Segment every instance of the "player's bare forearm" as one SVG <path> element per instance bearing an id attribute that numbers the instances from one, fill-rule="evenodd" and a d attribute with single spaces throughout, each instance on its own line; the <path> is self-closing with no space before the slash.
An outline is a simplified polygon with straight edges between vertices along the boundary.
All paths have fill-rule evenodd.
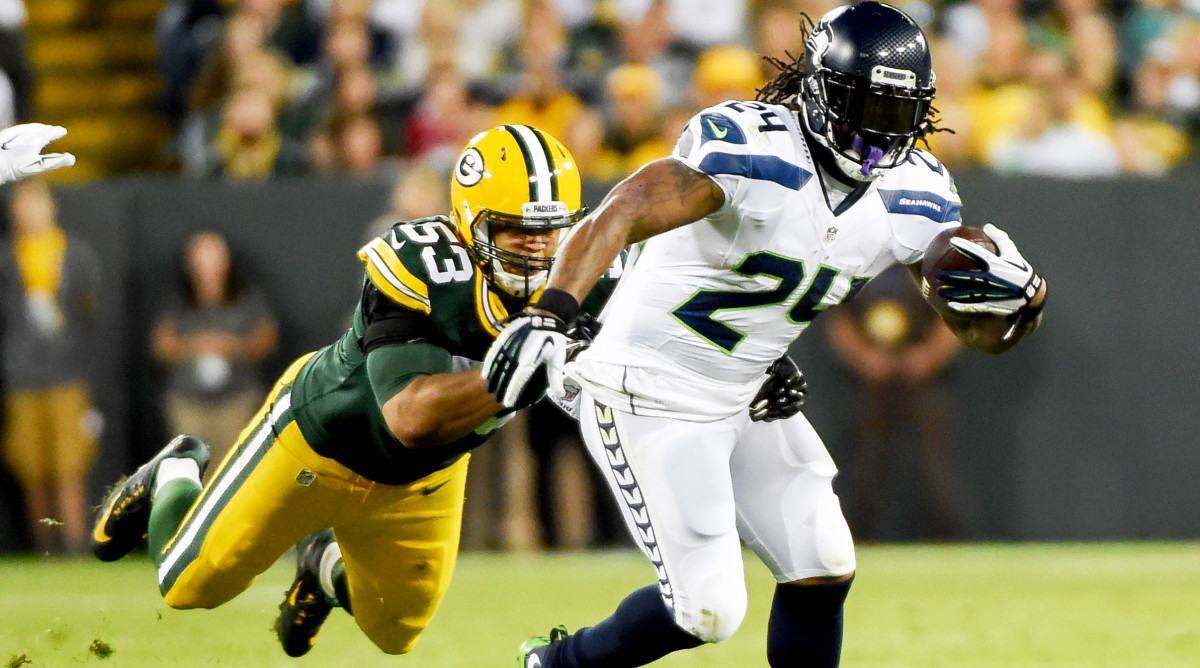
<path id="1" fill-rule="evenodd" d="M 397 439 L 408 448 L 417 449 L 435 446 L 455 441 L 469 434 L 503 408 L 486 389 L 486 382 L 476 370 L 438 374 L 417 378 L 385 403 L 382 410 L 386 422 Z"/>
<path id="2" fill-rule="evenodd" d="M 581 300 L 610 265 L 622 249 L 629 245 L 693 222 L 717 210 L 724 203 L 724 194 L 712 179 L 674 159 L 664 158 L 647 164 L 613 188 L 598 208 L 582 222 L 557 257 L 547 286 L 566 291 Z"/>
<path id="3" fill-rule="evenodd" d="M 999 354 L 1009 350 L 1040 325 L 1042 317 L 1041 310 L 1047 294 L 1047 283 L 1043 280 L 1039 290 L 1030 301 L 1029 306 L 1019 312 L 1019 316 L 1012 316 L 988 315 L 965 318 L 942 318 L 964 345 L 988 354 Z"/>

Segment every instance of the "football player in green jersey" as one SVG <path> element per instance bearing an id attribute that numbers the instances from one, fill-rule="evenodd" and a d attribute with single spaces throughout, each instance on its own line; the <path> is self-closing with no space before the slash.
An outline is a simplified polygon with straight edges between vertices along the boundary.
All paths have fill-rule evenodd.
<path id="1" fill-rule="evenodd" d="M 213 608 L 235 597 L 294 544 L 310 535 L 302 550 L 321 562 L 320 579 L 291 589 L 279 630 L 289 655 L 304 654 L 334 600 L 352 612 L 359 627 L 384 653 L 401 654 L 410 651 L 446 591 L 457 554 L 468 454 L 511 416 L 487 391 L 478 367 L 505 318 L 539 295 L 561 235 L 582 216 L 580 175 L 572 157 L 560 142 L 532 126 L 506 125 L 477 135 L 461 154 L 451 179 L 452 215 L 399 223 L 358 251 L 366 272 L 352 327 L 335 342 L 295 361 L 284 373 L 206 487 L 199 482 L 208 460 L 207 446 L 193 436 L 181 435 L 108 494 L 93 529 L 93 550 L 101 560 L 115 560 L 147 541 L 164 601 L 173 608 Z M 526 405 L 541 397 L 544 385 L 529 394 Z"/>

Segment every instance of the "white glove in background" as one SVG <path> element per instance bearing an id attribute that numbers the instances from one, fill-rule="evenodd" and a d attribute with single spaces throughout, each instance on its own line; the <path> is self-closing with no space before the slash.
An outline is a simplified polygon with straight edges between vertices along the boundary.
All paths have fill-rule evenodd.
<path id="1" fill-rule="evenodd" d="M 69 153 L 56 153 L 40 154 L 47 144 L 66 135 L 68 130 L 60 126 L 51 126 L 38 123 L 30 123 L 13 126 L 0 131 L 0 183 L 11 181 L 75 164 L 75 157 Z"/>

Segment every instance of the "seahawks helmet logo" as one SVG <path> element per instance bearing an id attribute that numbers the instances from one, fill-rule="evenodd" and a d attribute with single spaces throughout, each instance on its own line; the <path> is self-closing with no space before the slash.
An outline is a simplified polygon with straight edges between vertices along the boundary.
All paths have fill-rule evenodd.
<path id="1" fill-rule="evenodd" d="M 484 159 L 478 148 L 470 147 L 461 154 L 454 171 L 457 182 L 464 187 L 470 187 L 479 183 L 484 175 Z"/>
<path id="2" fill-rule="evenodd" d="M 822 66 L 824 57 L 832 43 L 833 36 L 831 27 L 827 22 L 833 16 L 827 16 L 826 19 L 821 21 L 815 28 L 808 38 L 807 49 L 812 55 L 812 65 L 818 67 Z"/>

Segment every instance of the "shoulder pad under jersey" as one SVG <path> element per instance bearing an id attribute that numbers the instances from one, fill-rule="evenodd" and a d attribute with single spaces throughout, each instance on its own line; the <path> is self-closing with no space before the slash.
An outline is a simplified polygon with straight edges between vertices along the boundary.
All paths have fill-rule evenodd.
<path id="1" fill-rule="evenodd" d="M 889 213 L 920 216 L 938 223 L 960 222 L 962 203 L 952 176 L 942 163 L 929 152 L 921 149 L 914 149 L 905 162 L 885 172 L 878 182 L 878 191 Z"/>
<path id="2" fill-rule="evenodd" d="M 473 271 L 473 265 L 451 229 L 449 220 L 441 215 L 396 224 L 358 250 L 358 256 L 364 267 L 369 281 L 383 294 L 393 301 L 412 310 L 428 315 L 432 309 L 429 287 L 432 278 L 430 269 L 437 269 L 436 258 L 453 256 L 462 265 L 461 271 Z"/>
<path id="3" fill-rule="evenodd" d="M 689 121 L 676 144 L 673 156 L 693 168 L 711 176 L 729 193 L 733 184 L 731 180 L 739 177 L 760 182 L 769 182 L 793 190 L 799 190 L 814 174 L 799 164 L 795 136 L 798 131 L 790 119 L 791 112 L 784 107 L 753 101 L 729 101 L 701 111 Z"/>

